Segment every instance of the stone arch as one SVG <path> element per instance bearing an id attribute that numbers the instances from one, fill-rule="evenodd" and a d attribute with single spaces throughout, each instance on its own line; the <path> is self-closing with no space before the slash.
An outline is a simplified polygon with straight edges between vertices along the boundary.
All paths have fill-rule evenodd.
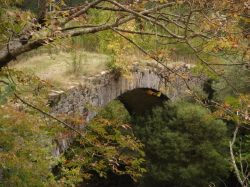
<path id="1" fill-rule="evenodd" d="M 121 76 L 117 77 L 112 71 L 102 72 L 101 74 L 91 77 L 81 77 L 81 84 L 73 87 L 64 92 L 55 92 L 51 95 L 50 99 L 50 103 L 52 107 L 52 112 L 57 113 L 69 114 L 76 113 L 87 116 L 86 117 L 87 122 L 94 117 L 96 113 L 91 111 L 87 109 L 89 105 L 96 107 L 104 107 L 106 104 L 122 95 L 123 94 L 129 91 L 141 88 L 145 88 L 158 91 L 167 96 L 170 100 L 174 100 L 185 96 L 187 89 L 185 82 L 179 77 L 174 74 L 164 71 L 164 69 L 158 66 L 142 66 L 136 65 L 131 68 L 130 74 L 126 76 Z M 201 81 L 194 77 L 187 80 L 191 85 L 196 85 L 198 80 L 199 83 Z M 184 71 L 188 72 L 188 68 L 184 66 L 178 69 L 179 73 Z"/>

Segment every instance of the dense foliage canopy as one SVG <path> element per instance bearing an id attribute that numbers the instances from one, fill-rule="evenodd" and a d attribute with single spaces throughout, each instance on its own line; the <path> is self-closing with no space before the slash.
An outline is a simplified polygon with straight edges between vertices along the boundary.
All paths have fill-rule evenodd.
<path id="1" fill-rule="evenodd" d="M 138 119 L 135 126 L 135 132 L 145 145 L 145 152 L 148 159 L 148 172 L 144 180 L 143 186 L 160 186 L 164 187 L 168 186 L 179 187 L 177 186 L 190 187 L 208 186 L 214 184 L 218 186 L 220 178 L 225 178 L 229 170 L 228 169 L 229 164 L 227 154 L 227 141 L 228 141 L 226 124 L 220 120 L 216 120 L 206 108 L 190 103 L 181 102 L 174 104 L 169 104 L 162 108 L 155 109 L 152 115 L 145 119 Z"/>

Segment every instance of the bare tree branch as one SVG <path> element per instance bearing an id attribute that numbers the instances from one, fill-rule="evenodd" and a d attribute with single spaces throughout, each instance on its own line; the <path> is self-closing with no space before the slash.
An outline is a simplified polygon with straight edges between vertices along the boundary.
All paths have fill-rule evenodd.
<path id="1" fill-rule="evenodd" d="M 14 91 L 14 96 L 23 103 L 29 107 L 35 110 L 36 110 L 42 114 L 58 122 L 63 125 L 67 128 L 75 132 L 81 136 L 83 136 L 82 133 L 70 125 L 54 116 L 48 113 L 28 102 L 22 98 L 16 93 Z M 6 85 L 10 85 L 7 81 L 1 80 L 0 79 L 0 83 L 2 83 Z"/>
<path id="2" fill-rule="evenodd" d="M 238 93 L 238 91 L 230 82 L 229 80 L 228 82 L 228 79 L 222 75 L 219 75 L 215 69 L 211 67 L 209 63 L 207 62 L 202 58 L 200 56 L 198 53 L 199 53 L 197 49 L 192 46 L 188 40 L 186 40 L 186 44 L 196 53 L 194 53 L 195 55 L 201 62 L 203 64 L 212 72 L 216 75 L 223 78 L 226 82 L 233 90 L 236 93 Z"/>
<path id="3" fill-rule="evenodd" d="M 170 68 L 165 64 L 158 59 L 157 57 L 153 56 L 150 54 L 144 49 L 140 46 L 138 45 L 132 40 L 119 32 L 114 28 L 110 28 L 114 31 L 128 41 L 135 46 L 142 52 L 149 57 L 154 60 L 158 63 L 162 65 L 166 70 L 176 75 L 181 78 L 184 82 L 187 88 L 192 94 L 197 94 L 193 92 L 187 81 L 185 77 L 184 77 L 176 71 Z"/>
<path id="4" fill-rule="evenodd" d="M 241 185 L 242 187 L 246 187 L 249 185 L 245 185 L 241 177 L 240 172 L 236 163 L 235 157 L 233 149 L 233 147 L 235 143 L 237 135 L 239 129 L 239 125 L 237 125 L 234 132 L 232 141 L 229 142 L 230 152 L 232 164 L 234 168 L 234 171 L 238 181 Z"/>
<path id="5" fill-rule="evenodd" d="M 102 0 L 96 0 L 88 4 L 80 10 L 75 13 L 67 18 L 63 24 L 65 24 L 75 18 L 80 16 L 81 15 L 82 15 L 88 11 L 89 9 L 102 2 L 104 1 Z"/>
<path id="6" fill-rule="evenodd" d="M 21 101 L 21 102 L 34 109 L 48 117 L 62 124 L 67 128 L 75 132 L 81 136 L 83 136 L 81 132 L 74 128 L 70 125 L 61 120 L 50 114 L 42 110 L 26 101 L 18 95 L 15 93 L 14 92 L 15 97 Z"/>
<path id="7" fill-rule="evenodd" d="M 0 50 L 0 68 L 6 66 L 11 60 L 15 60 L 17 56 L 18 56 L 24 53 L 40 47 L 45 45 L 54 41 L 54 38 L 52 34 L 51 36 L 50 36 L 32 41 L 28 41 L 25 43 L 23 43 L 19 40 L 14 39 L 9 42 L 5 47 Z M 135 15 L 129 15 L 125 17 L 124 16 L 116 19 L 116 21 L 112 23 L 108 23 L 104 25 L 100 25 L 86 28 L 78 28 L 74 30 L 67 30 L 67 28 L 58 31 L 61 32 L 61 38 L 72 36 L 70 37 L 77 36 L 92 33 L 96 33 L 101 31 L 108 30 L 113 27 L 117 27 L 134 19 L 138 16 Z M 152 9 L 147 9 L 140 12 L 138 14 L 143 16 L 157 11 L 170 6 L 173 4 L 164 4 L 151 8 Z M 90 4 L 79 12 L 83 13 L 84 13 L 90 8 L 96 4 L 100 3 L 102 1 L 98 0 Z M 75 16 L 77 16 L 81 13 L 78 12 Z M 26 39 L 31 40 L 30 36 Z"/>
<path id="8" fill-rule="evenodd" d="M 141 35 L 145 35 L 156 36 L 164 38 L 174 38 L 172 36 L 160 34 L 158 33 L 147 32 L 139 31 L 135 31 L 127 30 L 123 29 L 115 28 L 115 30 L 126 33 L 135 34 Z"/>

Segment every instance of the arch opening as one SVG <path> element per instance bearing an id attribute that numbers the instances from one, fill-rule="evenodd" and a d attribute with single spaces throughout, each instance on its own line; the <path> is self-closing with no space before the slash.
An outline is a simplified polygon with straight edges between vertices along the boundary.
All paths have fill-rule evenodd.
<path id="1" fill-rule="evenodd" d="M 131 90 L 124 93 L 117 98 L 120 102 L 122 102 L 125 107 L 132 116 L 135 115 L 139 116 L 144 115 L 151 112 L 153 108 L 157 107 L 158 106 L 163 106 L 164 102 L 168 100 L 169 100 L 169 98 L 160 92 L 154 89 L 146 88 L 137 88 L 132 90 Z"/>

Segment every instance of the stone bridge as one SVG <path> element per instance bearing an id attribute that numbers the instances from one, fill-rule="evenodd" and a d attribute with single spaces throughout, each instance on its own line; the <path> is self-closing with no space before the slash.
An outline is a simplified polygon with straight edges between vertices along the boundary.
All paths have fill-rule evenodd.
<path id="1" fill-rule="evenodd" d="M 185 97 L 190 94 L 187 83 L 191 89 L 197 86 L 202 86 L 205 79 L 191 74 L 190 71 L 190 65 L 183 64 L 173 67 L 169 66 L 175 73 L 165 70 L 167 69 L 154 63 L 149 63 L 142 65 L 136 64 L 130 67 L 130 73 L 127 75 L 122 75 L 118 72 L 106 71 L 92 77 L 81 77 L 81 84 L 72 87 L 65 91 L 56 91 L 50 95 L 50 104 L 52 108 L 52 113 L 69 115 L 76 114 L 83 116 L 87 122 L 95 116 L 98 108 L 102 108 L 114 99 L 119 99 L 131 114 L 143 114 L 148 111 L 152 110 L 153 107 L 162 104 L 164 100 L 176 100 Z M 65 140 L 61 142 L 57 152 L 62 152 L 59 150 L 64 150 L 67 145 L 67 141 Z M 186 77 L 185 81 L 179 75 Z"/>

